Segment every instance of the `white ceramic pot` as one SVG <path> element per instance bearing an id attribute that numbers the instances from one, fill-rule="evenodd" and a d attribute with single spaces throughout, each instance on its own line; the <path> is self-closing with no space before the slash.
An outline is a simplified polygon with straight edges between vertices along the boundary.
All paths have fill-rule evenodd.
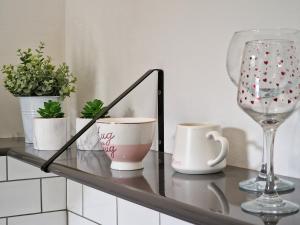
<path id="1" fill-rule="evenodd" d="M 34 148 L 38 150 L 58 150 L 66 143 L 68 138 L 67 130 L 67 118 L 34 118 L 33 122 Z"/>
<path id="2" fill-rule="evenodd" d="M 33 143 L 33 120 L 34 118 L 39 116 L 37 112 L 39 108 L 43 107 L 44 102 L 51 100 L 56 101 L 58 101 L 59 97 L 57 96 L 29 96 L 27 97 L 19 97 L 19 99 L 21 110 L 23 125 L 25 138 L 25 142 L 28 143 Z"/>
<path id="3" fill-rule="evenodd" d="M 76 142 L 77 146 L 77 149 L 82 150 L 102 150 L 102 148 L 100 142 L 97 128 L 96 124 L 94 124 L 78 138 Z M 82 118 L 76 118 L 76 133 L 80 131 L 85 125 L 89 123 L 92 119 Z"/>
<path id="4" fill-rule="evenodd" d="M 111 168 L 117 170 L 133 170 L 142 169 L 143 167 L 142 161 L 150 149 L 152 144 L 153 139 L 155 130 L 155 126 L 156 120 L 152 118 L 105 118 L 97 120 L 97 125 L 99 133 L 100 141 L 104 151 L 112 161 Z"/>

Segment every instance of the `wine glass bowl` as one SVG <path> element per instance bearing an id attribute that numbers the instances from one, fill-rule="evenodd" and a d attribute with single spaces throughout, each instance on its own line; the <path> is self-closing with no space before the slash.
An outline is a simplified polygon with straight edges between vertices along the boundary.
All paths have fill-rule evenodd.
<path id="1" fill-rule="evenodd" d="M 279 28 L 277 29 L 261 29 L 243 30 L 235 32 L 232 37 L 229 44 L 227 52 L 226 65 L 227 72 L 231 81 L 237 86 L 238 86 L 240 75 L 240 68 L 242 60 L 244 47 L 247 41 L 259 40 L 278 39 L 299 42 L 300 36 L 300 30 L 287 28 Z"/>
<path id="2" fill-rule="evenodd" d="M 300 72 L 298 66 L 298 60 L 296 56 L 295 45 L 293 41 L 278 40 L 248 41 L 245 47 L 240 76 L 238 98 L 238 103 L 241 108 L 263 127 L 267 126 L 278 127 L 293 111 L 298 100 L 299 92 L 299 82 Z"/>
<path id="3" fill-rule="evenodd" d="M 226 68 L 230 79 L 236 87 L 238 87 L 241 74 L 241 72 L 246 74 L 243 76 L 247 76 L 248 73 L 241 71 L 241 65 L 243 60 L 243 56 L 245 44 L 250 41 L 261 40 L 283 40 L 292 41 L 298 44 L 300 39 L 300 31 L 295 29 L 280 28 L 278 29 L 260 29 L 246 30 L 235 32 L 232 37 L 227 51 Z M 266 182 L 266 170 L 267 166 L 266 161 L 266 150 L 264 137 L 263 141 L 264 145 L 262 154 L 261 167 L 257 177 L 251 178 L 247 180 L 239 182 L 239 187 L 243 190 L 253 192 L 261 192 L 264 190 Z M 288 192 L 294 190 L 294 185 L 292 182 L 276 177 L 275 178 L 276 185 L 275 187 L 277 191 L 282 192 Z M 280 82 L 278 87 L 272 90 L 275 91 L 279 91 L 283 87 L 288 86 L 285 82 Z M 274 62 L 271 60 L 277 60 L 276 53 L 272 55 L 276 58 L 269 57 L 268 65 L 270 66 Z M 281 63 L 277 69 L 280 73 L 279 69 L 285 69 L 283 68 L 289 65 L 286 63 Z M 267 85 L 269 81 L 263 82 L 265 81 L 261 80 L 261 85 Z M 249 59 L 253 65 L 254 62 L 259 63 Z M 244 96 L 249 99 L 253 96 L 251 94 L 250 97 Z M 253 68 L 255 73 L 255 74 L 259 73 Z M 300 49 L 294 49 L 294 51 L 298 51 Z M 261 53 L 262 54 L 266 54 L 266 51 Z M 264 89 L 258 89 L 262 92 Z M 247 77 L 243 77 L 242 79 L 246 79 Z M 267 92 L 270 94 L 268 90 L 264 90 Z M 264 61 L 259 62 L 264 64 Z M 289 82 L 287 79 L 284 81 Z M 276 85 L 276 82 L 272 83 Z M 251 90 L 255 92 L 255 89 Z M 264 95 L 261 92 L 260 95 Z M 274 72 L 276 71 L 274 67 Z M 245 83 L 248 81 L 244 81 Z"/>
<path id="4" fill-rule="evenodd" d="M 293 203 L 280 198 L 275 189 L 276 185 L 274 172 L 273 155 L 275 133 L 277 129 L 294 111 L 300 94 L 299 89 L 299 81 L 300 75 L 298 53 L 295 41 L 280 39 L 265 39 L 261 40 L 254 40 L 246 42 L 240 68 L 240 77 L 238 87 L 237 101 L 242 110 L 258 123 L 263 129 L 266 137 L 265 144 L 266 152 L 268 157 L 267 166 L 267 175 L 265 189 L 262 195 L 257 199 L 241 204 L 243 210 L 253 213 L 280 214 L 292 213 L 298 211 L 299 206 Z"/>

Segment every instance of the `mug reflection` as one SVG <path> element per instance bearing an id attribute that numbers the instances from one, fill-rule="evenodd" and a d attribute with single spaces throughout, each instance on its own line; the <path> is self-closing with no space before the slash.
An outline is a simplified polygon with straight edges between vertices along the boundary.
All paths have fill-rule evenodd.
<path id="1" fill-rule="evenodd" d="M 177 173 L 172 174 L 172 190 L 168 190 L 168 197 L 171 197 L 179 201 L 191 204 L 199 207 L 208 208 L 212 211 L 222 214 L 227 215 L 229 214 L 230 210 L 228 201 L 223 191 L 225 187 L 225 177 L 223 173 L 215 174 L 209 178 L 205 176 L 201 175 L 189 175 Z"/>

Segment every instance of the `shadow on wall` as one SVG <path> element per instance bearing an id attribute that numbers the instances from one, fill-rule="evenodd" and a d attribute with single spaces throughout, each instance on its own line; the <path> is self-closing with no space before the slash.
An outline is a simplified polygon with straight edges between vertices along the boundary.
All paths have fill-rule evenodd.
<path id="1" fill-rule="evenodd" d="M 71 121 L 70 126 L 70 130 L 72 134 L 75 134 L 75 126 L 74 122 L 76 117 L 80 116 L 81 109 L 86 101 L 96 98 L 96 87 L 95 83 L 97 74 L 97 65 L 99 64 L 95 49 L 95 44 L 88 32 L 82 32 L 86 34 L 86 39 L 78 39 L 75 46 L 75 42 L 69 46 L 70 52 L 68 53 L 70 57 L 67 63 L 71 66 L 72 71 L 77 77 L 76 89 L 76 93 L 72 95 L 66 106 Z M 89 41 L 84 41 L 87 39 Z"/>
<path id="2" fill-rule="evenodd" d="M 229 154 L 227 158 L 227 164 L 246 168 L 250 165 L 248 165 L 247 144 L 247 136 L 245 131 L 240 129 L 231 127 L 226 127 L 228 128 L 223 128 L 223 135 L 228 139 L 230 148 L 229 149 Z"/>
<path id="3" fill-rule="evenodd" d="M 89 100 L 95 97 L 95 85 L 93 81 L 97 80 L 96 79 L 96 70 L 97 72 L 96 65 L 97 65 L 95 51 L 94 52 L 95 46 L 92 40 L 85 41 L 81 40 L 80 43 L 76 43 L 76 46 L 74 46 L 72 54 L 71 64 L 74 72 L 77 76 L 78 79 L 77 84 L 77 94 L 76 92 L 77 107 L 82 107 L 85 101 Z"/>
<path id="4" fill-rule="evenodd" d="M 260 169 L 260 161 L 257 161 L 257 163 L 250 165 L 249 162 L 248 153 L 252 155 L 256 155 L 255 153 L 259 152 L 260 157 L 262 157 L 261 156 L 263 152 L 263 147 L 255 141 L 248 141 L 246 132 L 244 130 L 237 128 L 231 127 L 227 127 L 223 129 L 223 135 L 228 139 L 230 146 L 229 150 L 229 154 L 227 158 L 227 164 L 236 166 L 244 168 L 253 168 Z M 254 152 L 249 152 L 249 151 L 253 151 Z"/>
<path id="5" fill-rule="evenodd" d="M 125 111 L 123 116 L 126 117 L 133 117 L 135 113 L 134 112 L 133 108 L 128 107 Z"/>

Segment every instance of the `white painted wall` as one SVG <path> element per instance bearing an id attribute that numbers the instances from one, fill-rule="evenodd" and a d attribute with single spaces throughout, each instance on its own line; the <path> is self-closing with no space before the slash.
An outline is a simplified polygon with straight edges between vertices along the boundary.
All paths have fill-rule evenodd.
<path id="1" fill-rule="evenodd" d="M 64 20 L 65 2 L 60 0 L 4 0 L 0 0 L 0 67 L 4 64 L 16 64 L 17 62 L 16 50 L 19 48 L 34 48 L 43 40 L 46 44 L 46 53 L 52 57 L 55 63 L 61 63 L 64 59 L 64 37 L 65 25 Z M 19 106 L 18 99 L 13 96 L 4 88 L 1 74 L 0 83 L 0 137 L 12 137 L 23 136 L 23 131 Z"/>
<path id="2" fill-rule="evenodd" d="M 166 74 L 165 80 L 166 140 L 166 150 L 172 153 L 176 123 L 189 121 L 196 122 L 208 121 L 221 124 L 225 129 L 225 133 L 232 143 L 228 160 L 229 164 L 257 169 L 260 161 L 262 134 L 260 127 L 253 122 L 248 116 L 239 109 L 236 103 L 236 90 L 227 77 L 225 66 L 225 62 L 227 46 L 233 32 L 237 30 L 261 27 L 285 27 L 300 28 L 300 2 L 296 0 L 283 1 L 279 0 L 252 1 L 240 0 L 219 1 L 215 0 L 129 0 L 125 1 L 119 0 L 106 1 L 102 0 L 66 0 L 66 60 L 79 76 L 79 89 L 73 102 L 78 109 L 82 107 L 84 101 L 96 97 L 104 99 L 107 103 L 113 99 L 149 68 L 159 67 L 165 70 Z M 279 130 L 276 142 L 276 171 L 281 174 L 300 177 L 300 165 L 298 161 L 300 154 L 300 112 L 290 118 Z M 155 110 L 155 79 L 151 79 L 147 84 L 121 103 L 111 115 L 155 116 Z M 77 111 L 73 111 L 73 117 Z"/>
<path id="3" fill-rule="evenodd" d="M 86 100 L 96 97 L 103 99 L 107 103 L 113 99 L 149 68 L 159 67 L 165 70 L 166 150 L 172 153 L 176 124 L 183 122 L 197 122 L 208 121 L 222 124 L 226 135 L 230 140 L 231 146 L 228 164 L 251 168 L 258 168 L 261 155 L 261 129 L 236 106 L 236 90 L 227 77 L 225 66 L 225 61 L 227 46 L 233 32 L 237 30 L 261 27 L 285 27 L 300 28 L 300 2 L 296 0 L 283 1 L 277 0 L 254 1 L 238 0 L 219 1 L 215 0 L 129 0 L 125 1 L 117 0 L 106 1 L 102 0 L 67 0 L 63 1 L 59 0 L 0 0 L 0 64 L 16 62 L 15 50 L 19 47 L 34 47 L 39 40 L 44 40 L 48 46 L 48 51 L 58 63 L 65 59 L 79 77 L 77 94 L 72 97 L 70 115 L 74 119 Z M 291 117 L 279 130 L 276 142 L 276 152 L 275 157 L 276 171 L 281 174 L 300 177 L 299 151 L 300 141 L 300 112 Z M 121 102 L 111 115 L 155 116 L 155 78 L 153 77 L 127 99 Z M 18 102 L 1 86 L 0 137 L 18 136 L 22 135 L 21 123 Z"/>

